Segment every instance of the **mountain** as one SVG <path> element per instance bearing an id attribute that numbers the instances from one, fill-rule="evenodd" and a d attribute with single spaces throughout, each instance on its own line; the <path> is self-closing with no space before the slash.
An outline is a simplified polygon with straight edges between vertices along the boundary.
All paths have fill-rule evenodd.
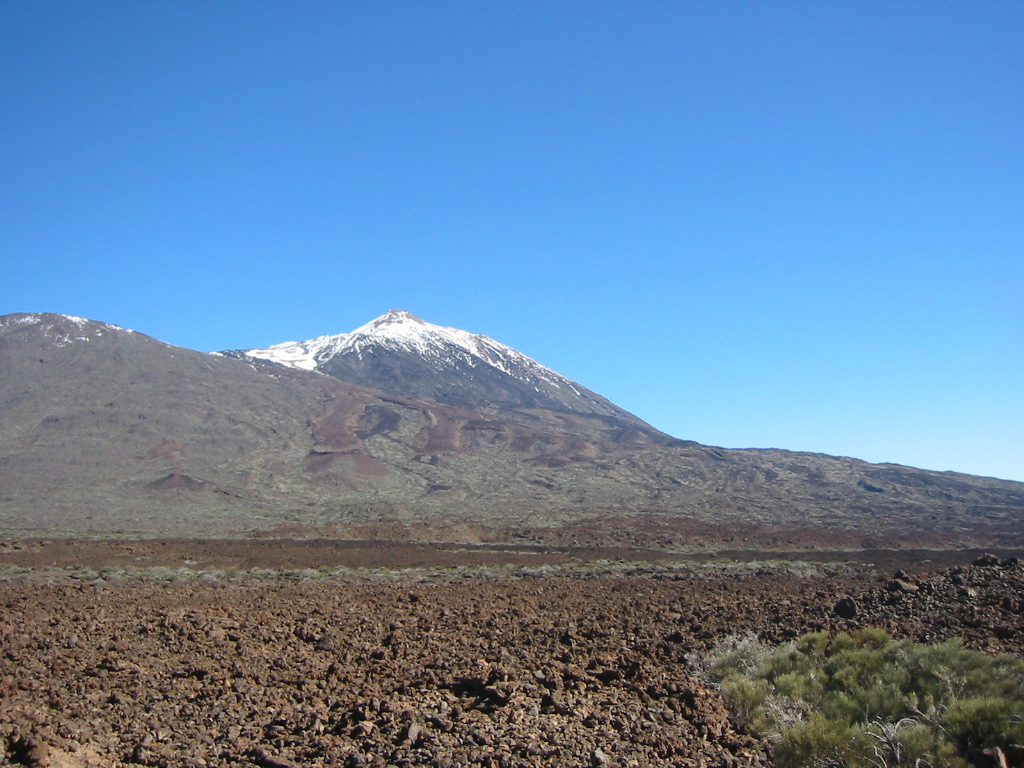
<path id="1" fill-rule="evenodd" d="M 727 450 L 669 438 L 595 395 L 490 340 L 428 325 L 404 314 L 388 313 L 379 324 L 324 344 L 298 343 L 292 362 L 309 358 L 315 365 L 278 365 L 257 356 L 208 354 L 177 347 L 109 324 L 54 314 L 17 314 L 0 317 L 0 535 L 209 536 L 268 535 L 411 538 L 450 541 L 503 541 L 681 547 L 712 543 L 853 546 L 916 544 L 1024 543 L 1024 484 L 805 453 L 770 450 Z M 361 348 L 390 392 L 308 370 L 340 358 L 325 351 L 359 343 L 376 334 L 387 342 Z M 450 371 L 468 371 L 495 384 L 482 401 Z M 445 377 L 455 383 L 410 380 L 415 349 L 423 350 L 422 377 Z M 399 390 L 409 384 L 426 391 L 467 398 L 457 405 Z M 378 363 L 392 359 L 405 372 L 388 380 Z M 512 384 L 532 375 L 533 396 Z M 392 339 L 409 326 L 404 349 Z M 353 367 L 359 353 L 339 356 Z M 471 361 L 488 355 L 503 365 Z"/>
<path id="2" fill-rule="evenodd" d="M 294 368 L 322 373 L 356 384 L 407 397 L 419 398 L 493 414 L 515 412 L 521 418 L 537 417 L 538 411 L 582 415 L 663 441 L 667 437 L 627 411 L 517 351 L 486 336 L 431 324 L 404 310 L 392 310 L 352 332 L 301 341 L 286 342 L 263 349 L 238 350 L 225 354 L 266 360 Z"/>

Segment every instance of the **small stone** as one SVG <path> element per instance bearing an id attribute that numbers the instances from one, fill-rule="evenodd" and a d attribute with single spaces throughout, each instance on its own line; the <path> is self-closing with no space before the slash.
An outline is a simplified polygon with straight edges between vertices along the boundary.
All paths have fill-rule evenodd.
<path id="1" fill-rule="evenodd" d="M 890 581 L 885 587 L 891 592 L 900 592 L 908 594 L 915 593 L 920 590 L 919 586 L 903 579 L 898 578 Z"/>
<path id="2" fill-rule="evenodd" d="M 22 737 L 12 741 L 13 751 L 22 756 L 19 761 L 28 766 L 50 766 L 52 754 L 51 749 L 46 745 L 32 738 Z"/>
<path id="3" fill-rule="evenodd" d="M 293 764 L 289 762 L 281 760 L 271 755 L 262 749 L 256 749 L 250 754 L 254 761 L 261 768 L 296 768 Z"/>
<path id="4" fill-rule="evenodd" d="M 375 723 L 368 721 L 362 721 L 355 725 L 353 732 L 353 736 L 362 737 L 367 737 L 371 735 L 376 728 Z"/>

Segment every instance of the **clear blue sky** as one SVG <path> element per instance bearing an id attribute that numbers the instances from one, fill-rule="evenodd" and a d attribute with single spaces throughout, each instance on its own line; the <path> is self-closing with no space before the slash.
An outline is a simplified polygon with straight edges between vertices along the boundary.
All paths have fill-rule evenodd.
<path id="1" fill-rule="evenodd" d="M 179 345 L 204 350 L 250 347 L 347 331 L 394 307 L 504 341 L 679 437 L 730 447 L 783 447 L 1024 480 L 1024 2 L 369 2 L 62 2 L 22 0 L 0 6 L 0 312 L 55 311 L 116 323 Z"/>

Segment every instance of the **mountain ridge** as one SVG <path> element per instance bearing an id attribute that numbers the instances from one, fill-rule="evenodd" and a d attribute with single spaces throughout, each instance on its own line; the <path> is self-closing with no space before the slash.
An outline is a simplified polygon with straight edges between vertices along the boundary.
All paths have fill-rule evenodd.
<path id="1" fill-rule="evenodd" d="M 58 315 L 20 314 L 0 318 L 0 531 L 22 535 L 247 535 L 270 532 L 355 538 L 398 537 L 451 541 L 589 542 L 674 547 L 754 536 L 795 545 L 812 539 L 853 546 L 881 542 L 1024 542 L 1024 483 L 773 449 L 723 449 L 676 439 L 599 414 L 537 408 L 477 409 L 384 391 L 334 377 L 249 358 L 196 352 L 111 325 Z"/>

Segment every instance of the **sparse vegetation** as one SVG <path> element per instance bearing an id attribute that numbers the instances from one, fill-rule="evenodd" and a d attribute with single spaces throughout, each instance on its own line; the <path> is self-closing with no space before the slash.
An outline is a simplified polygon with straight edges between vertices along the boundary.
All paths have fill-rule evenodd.
<path id="1" fill-rule="evenodd" d="M 775 760 L 780 768 L 827 766 L 834 768 L 962 767 L 991 764 L 993 755 L 1024 742 L 1024 661 L 1007 653 L 993 656 L 965 648 L 959 640 L 929 645 L 895 639 L 880 629 L 865 628 L 849 633 L 814 632 L 774 648 L 752 637 L 727 639 L 700 661 L 709 680 L 717 683 L 736 717 L 753 731 L 772 740 Z"/>

